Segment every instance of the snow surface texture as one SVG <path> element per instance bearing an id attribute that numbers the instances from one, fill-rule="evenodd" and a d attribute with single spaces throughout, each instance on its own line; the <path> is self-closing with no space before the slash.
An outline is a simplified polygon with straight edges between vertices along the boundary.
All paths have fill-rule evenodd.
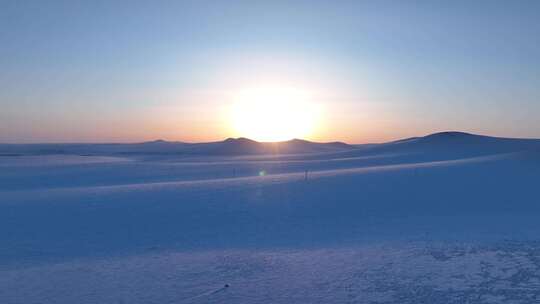
<path id="1" fill-rule="evenodd" d="M 494 138 L 454 132 L 449 132 L 378 145 L 350 146 L 339 143 L 323 144 L 295 141 L 281 144 L 280 151 L 301 153 L 274 154 L 272 149 L 258 148 L 258 143 L 241 139 L 221 142 L 228 147 L 223 154 L 219 143 L 203 144 L 172 143 L 174 150 L 168 150 L 169 142 L 156 142 L 133 145 L 75 145 L 58 145 L 44 150 L 44 145 L 0 145 L 0 303 L 540 303 L 540 205 L 538 185 L 540 178 L 540 140 Z M 183 153 L 184 145 L 197 145 L 198 152 Z"/>

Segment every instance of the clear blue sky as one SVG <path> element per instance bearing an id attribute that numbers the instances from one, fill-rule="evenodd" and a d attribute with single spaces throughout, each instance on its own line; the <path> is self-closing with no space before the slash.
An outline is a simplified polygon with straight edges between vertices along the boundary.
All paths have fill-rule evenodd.
<path id="1" fill-rule="evenodd" d="M 313 101 L 324 106 L 324 123 L 310 139 L 356 142 L 381 141 L 445 130 L 459 130 L 500 136 L 540 137 L 540 1 L 200 1 L 48 1 L 0 0 L 0 142 L 84 142 L 139 141 L 160 138 L 191 141 L 218 140 L 232 135 L 224 114 L 235 91 L 262 86 L 301 88 L 313 92 Z"/>

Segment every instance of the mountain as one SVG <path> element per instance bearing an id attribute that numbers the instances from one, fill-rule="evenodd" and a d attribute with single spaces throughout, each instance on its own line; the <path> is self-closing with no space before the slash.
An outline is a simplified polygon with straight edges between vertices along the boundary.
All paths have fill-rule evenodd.
<path id="1" fill-rule="evenodd" d="M 121 144 L 0 144 L 0 156 L 50 154 L 103 155 L 155 155 L 198 156 L 230 156 L 253 155 L 302 154 L 325 155 L 324 158 L 333 157 L 351 157 L 366 156 L 383 153 L 390 154 L 421 154 L 436 157 L 443 156 L 461 157 L 534 150 L 540 151 L 540 139 L 500 138 L 453 131 L 448 131 L 428 135 L 421 137 L 413 137 L 381 144 L 351 145 L 340 142 L 333 142 L 321 143 L 298 139 L 279 142 L 260 142 L 246 138 L 229 138 L 222 141 L 201 143 L 195 143 L 175 142 L 160 140 L 139 143 Z"/>
<path id="2" fill-rule="evenodd" d="M 56 154 L 99 155 L 143 155 L 141 154 L 178 155 L 200 156 L 239 155 L 278 154 L 293 154 L 318 153 L 340 151 L 354 149 L 356 147 L 340 142 L 320 143 L 297 139 L 279 142 L 259 142 L 246 138 L 229 138 L 223 141 L 202 143 L 171 142 L 160 140 L 139 143 L 121 144 L 6 144 L 0 144 L 0 155 L 23 155 Z"/>
<path id="3" fill-rule="evenodd" d="M 279 142 L 259 142 L 246 138 L 229 138 L 223 141 L 218 142 L 191 144 L 182 151 L 183 154 L 198 155 L 246 155 L 269 154 L 294 154 L 317 153 L 331 152 L 349 150 L 355 149 L 355 147 L 341 142 L 320 143 L 297 139 Z"/>

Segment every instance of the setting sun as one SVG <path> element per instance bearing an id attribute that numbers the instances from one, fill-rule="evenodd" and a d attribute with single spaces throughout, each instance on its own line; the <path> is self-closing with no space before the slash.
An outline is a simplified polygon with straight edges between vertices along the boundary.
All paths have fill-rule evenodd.
<path id="1" fill-rule="evenodd" d="M 236 135 L 260 141 L 281 141 L 296 138 L 305 138 L 311 135 L 315 129 L 320 111 L 319 106 L 309 101 L 309 94 L 302 90 L 283 88 L 276 89 L 251 89 L 240 92 L 231 108 L 230 118 L 232 127 Z"/>

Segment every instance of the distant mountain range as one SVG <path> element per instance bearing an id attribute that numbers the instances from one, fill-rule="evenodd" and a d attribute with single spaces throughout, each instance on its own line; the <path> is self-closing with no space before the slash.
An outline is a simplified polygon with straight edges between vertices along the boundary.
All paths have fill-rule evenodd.
<path id="1" fill-rule="evenodd" d="M 345 154 L 349 152 L 357 155 L 359 151 L 363 154 L 389 152 L 410 153 L 436 151 L 443 153 L 449 152 L 458 154 L 462 151 L 468 153 L 477 151 L 502 152 L 536 149 L 540 149 L 540 139 L 523 139 L 491 137 L 460 132 L 442 132 L 420 137 L 416 137 L 379 144 L 351 145 L 341 142 L 335 142 L 321 143 L 298 139 L 279 142 L 260 142 L 245 138 L 229 138 L 223 141 L 202 143 L 171 142 L 162 140 L 158 140 L 140 143 L 116 144 L 0 144 L 0 155 L 6 156 L 13 155 L 60 154 L 95 155 L 127 155 L 168 154 L 192 156 L 224 156 L 319 153 L 336 153 Z"/>
<path id="2" fill-rule="evenodd" d="M 297 154 L 331 152 L 355 149 L 355 146 L 339 142 L 321 143 L 298 139 L 279 142 L 259 142 L 245 138 L 229 138 L 224 141 L 201 143 L 169 142 L 171 141 L 158 140 L 140 143 L 118 144 L 88 144 L 84 143 L 78 144 L 0 144 L 0 155 L 37 154 L 77 154 L 81 155 L 120 154 L 126 155 L 133 154 L 169 154 L 192 155 L 207 155 L 211 156 L 228 155 L 285 154 Z"/>

